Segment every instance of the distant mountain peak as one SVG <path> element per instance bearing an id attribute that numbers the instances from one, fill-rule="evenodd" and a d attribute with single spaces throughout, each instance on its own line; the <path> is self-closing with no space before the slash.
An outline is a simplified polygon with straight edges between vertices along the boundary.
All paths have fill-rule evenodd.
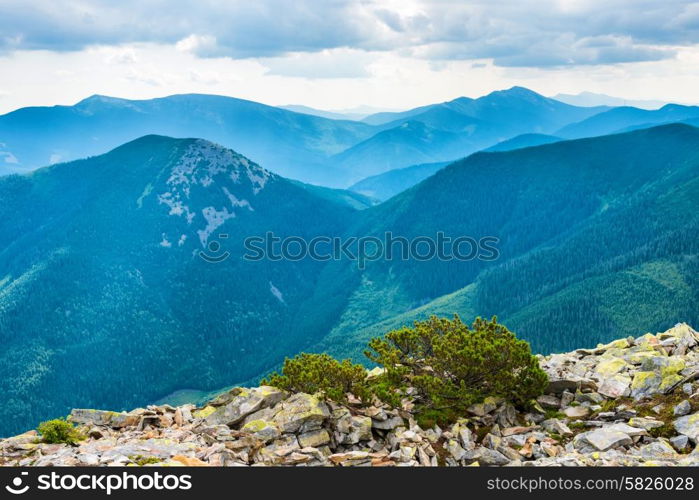
<path id="1" fill-rule="evenodd" d="M 494 91 L 487 95 L 482 98 L 485 98 L 499 96 L 517 97 L 524 98 L 529 98 L 546 99 L 545 96 L 538 93 L 525 87 L 519 86 L 514 86 L 508 89 Z"/>
<path id="2" fill-rule="evenodd" d="M 666 103 L 658 100 L 642 100 L 611 96 L 604 94 L 584 91 L 577 94 L 570 94 L 560 93 L 551 97 L 552 99 L 572 105 L 586 107 L 606 106 L 623 107 L 633 107 L 650 110 L 660 108 Z"/>
<path id="3" fill-rule="evenodd" d="M 98 103 L 112 103 L 110 104 L 119 103 L 125 103 L 130 101 L 122 98 L 113 97 L 99 94 L 94 94 L 78 102 L 75 106 Z"/>

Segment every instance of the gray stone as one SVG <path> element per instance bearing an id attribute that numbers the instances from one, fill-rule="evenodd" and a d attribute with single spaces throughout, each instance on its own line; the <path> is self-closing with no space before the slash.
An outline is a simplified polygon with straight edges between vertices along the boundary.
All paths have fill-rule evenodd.
<path id="1" fill-rule="evenodd" d="M 569 427 L 562 421 L 556 418 L 552 418 L 544 421 L 541 425 L 546 430 L 552 433 L 557 434 L 561 436 L 572 436 L 573 433 Z"/>
<path id="2" fill-rule="evenodd" d="M 678 435 L 670 438 L 670 442 L 675 449 L 680 452 L 686 449 L 689 444 L 689 438 L 685 435 Z"/>
<path id="3" fill-rule="evenodd" d="M 99 464 L 99 456 L 93 453 L 82 453 L 77 455 L 77 459 L 84 465 L 91 466 L 95 466 Z"/>
<path id="4" fill-rule="evenodd" d="M 470 429 L 465 426 L 461 426 L 459 430 L 459 437 L 462 447 L 466 450 L 471 450 L 475 448 L 476 444 L 472 433 Z"/>
<path id="5" fill-rule="evenodd" d="M 667 440 L 661 439 L 649 444 L 641 446 L 639 452 L 642 457 L 652 460 L 665 459 L 673 459 L 677 457 L 677 453 L 676 451 Z"/>
<path id="6" fill-rule="evenodd" d="M 665 424 L 662 421 L 647 417 L 635 417 L 630 419 L 628 423 L 632 426 L 645 429 L 646 431 L 661 427 Z"/>
<path id="7" fill-rule="evenodd" d="M 604 379 L 601 384 L 598 391 L 602 395 L 611 398 L 615 398 L 623 396 L 628 396 L 630 392 L 631 377 L 625 374 L 615 374 Z"/>
<path id="8" fill-rule="evenodd" d="M 572 401 L 574 401 L 575 397 L 574 394 L 569 391 L 564 391 L 561 395 L 561 407 L 565 407 L 569 406 Z"/>
<path id="9" fill-rule="evenodd" d="M 588 444 L 599 451 L 604 451 L 615 448 L 632 444 L 633 442 L 632 438 L 624 432 L 612 430 L 608 430 L 604 428 L 600 428 L 576 436 L 575 442 Z"/>
<path id="10" fill-rule="evenodd" d="M 342 444 L 356 444 L 362 441 L 370 441 L 372 438 L 372 419 L 367 416 L 352 416 L 348 409 L 343 408 L 332 411 L 332 420 L 336 434 L 337 441 Z"/>
<path id="11" fill-rule="evenodd" d="M 691 412 L 692 408 L 691 405 L 688 400 L 684 400 L 673 408 L 673 412 L 674 416 L 683 416 L 687 415 Z"/>
<path id="12" fill-rule="evenodd" d="M 398 416 L 393 416 L 383 421 L 372 420 L 372 427 L 376 429 L 383 430 L 391 430 L 403 425 L 405 424 L 402 418 Z"/>
<path id="13" fill-rule="evenodd" d="M 348 435 L 348 442 L 354 444 L 364 441 L 368 441 L 372 439 L 372 422 L 371 418 L 362 416 L 353 416 L 351 419 L 350 431 Z"/>
<path id="14" fill-rule="evenodd" d="M 579 389 L 582 390 L 597 390 L 597 384 L 592 380 L 584 378 L 570 377 L 571 378 L 550 379 L 545 393 L 561 394 L 565 391 L 574 392 Z"/>
<path id="15" fill-rule="evenodd" d="M 699 412 L 690 415 L 684 416 L 677 419 L 672 423 L 678 433 L 687 436 L 690 440 L 696 444 L 699 442 Z"/>
<path id="16" fill-rule="evenodd" d="M 510 462 L 514 461 L 518 461 L 522 459 L 522 456 L 515 450 L 508 446 L 502 445 L 495 450 L 500 453 L 507 458 Z"/>
<path id="17" fill-rule="evenodd" d="M 508 464 L 510 460 L 500 452 L 488 448 L 480 447 L 475 450 L 470 452 L 467 452 L 465 458 L 472 461 L 477 461 L 480 466 L 500 466 Z"/>
<path id="18" fill-rule="evenodd" d="M 456 461 L 460 461 L 466 454 L 466 449 L 465 451 L 456 439 L 450 439 L 447 443 L 446 449 Z"/>
<path id="19" fill-rule="evenodd" d="M 487 397 L 482 403 L 474 404 L 467 408 L 467 411 L 472 414 L 477 416 L 482 417 L 490 413 L 496 409 L 501 400 L 497 398 Z"/>
<path id="20" fill-rule="evenodd" d="M 108 426 L 116 428 L 120 428 L 137 425 L 140 420 L 140 416 L 123 413 L 90 409 L 73 409 L 68 419 L 73 423 L 81 425 L 98 426 Z"/>
<path id="21" fill-rule="evenodd" d="M 544 408 L 557 409 L 561 407 L 561 399 L 551 395 L 542 395 L 537 398 L 537 402 Z"/>
<path id="22" fill-rule="evenodd" d="M 583 406 L 570 406 L 563 411 L 565 415 L 571 418 L 583 418 L 587 416 L 590 412 L 588 408 Z"/>
<path id="23" fill-rule="evenodd" d="M 582 403 L 587 402 L 594 404 L 599 404 L 604 401 L 604 397 L 597 392 L 589 392 L 587 393 L 577 392 L 575 398 L 577 401 Z"/>
<path id="24" fill-rule="evenodd" d="M 645 429 L 628 425 L 624 423 L 617 423 L 604 427 L 605 430 L 622 432 L 630 437 L 643 436 L 648 434 Z"/>

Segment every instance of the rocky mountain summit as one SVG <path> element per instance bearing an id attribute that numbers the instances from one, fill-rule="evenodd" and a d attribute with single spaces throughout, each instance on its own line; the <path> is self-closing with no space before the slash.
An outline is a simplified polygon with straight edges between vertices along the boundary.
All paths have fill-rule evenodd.
<path id="1" fill-rule="evenodd" d="M 346 405 L 324 400 L 316 395 L 286 392 L 273 387 L 235 388 L 200 407 L 159 405 L 124 413 L 74 408 L 69 418 L 81 430 L 85 438 L 74 445 L 43 443 L 35 430 L 0 441 L 0 465 L 14 466 L 87 465 L 168 465 L 235 466 L 258 465 L 351 466 L 566 466 L 699 465 L 699 334 L 686 324 L 679 324 L 665 332 L 618 340 L 594 348 L 540 357 L 540 364 L 550 378 L 547 391 L 524 411 L 503 400 L 491 397 L 471 407 L 453 426 L 420 428 L 413 412 L 417 392 L 406 389 L 400 408 L 392 408 L 376 400 L 369 406 L 350 396 Z"/>

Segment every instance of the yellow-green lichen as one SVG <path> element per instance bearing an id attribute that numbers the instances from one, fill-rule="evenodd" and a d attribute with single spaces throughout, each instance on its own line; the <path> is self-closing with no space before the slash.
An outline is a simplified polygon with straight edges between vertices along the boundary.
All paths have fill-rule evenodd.
<path id="1" fill-rule="evenodd" d="M 595 370 L 599 374 L 605 377 L 609 377 L 618 373 L 628 368 L 630 366 L 623 359 L 617 358 L 613 358 L 600 361 Z"/>
<path id="2" fill-rule="evenodd" d="M 216 408 L 212 406 L 206 406 L 206 407 L 200 410 L 195 411 L 192 415 L 196 418 L 205 418 L 209 416 L 215 412 Z"/>

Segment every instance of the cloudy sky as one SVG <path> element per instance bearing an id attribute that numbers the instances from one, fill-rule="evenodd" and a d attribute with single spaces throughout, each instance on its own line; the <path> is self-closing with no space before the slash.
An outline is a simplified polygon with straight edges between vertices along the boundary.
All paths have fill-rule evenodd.
<path id="1" fill-rule="evenodd" d="M 474 97 L 496 89 L 522 85 L 547 95 L 592 91 L 634 99 L 653 99 L 692 103 L 699 103 L 699 3 L 688 0 L 250 0 L 119 0 L 0 0 L 0 114 L 27 105 L 70 104 L 95 93 L 130 98 L 145 98 L 191 92 L 224 94 L 272 104 L 301 104 L 328 109 L 342 109 L 365 105 L 381 108 L 405 108 L 466 95 Z"/>

